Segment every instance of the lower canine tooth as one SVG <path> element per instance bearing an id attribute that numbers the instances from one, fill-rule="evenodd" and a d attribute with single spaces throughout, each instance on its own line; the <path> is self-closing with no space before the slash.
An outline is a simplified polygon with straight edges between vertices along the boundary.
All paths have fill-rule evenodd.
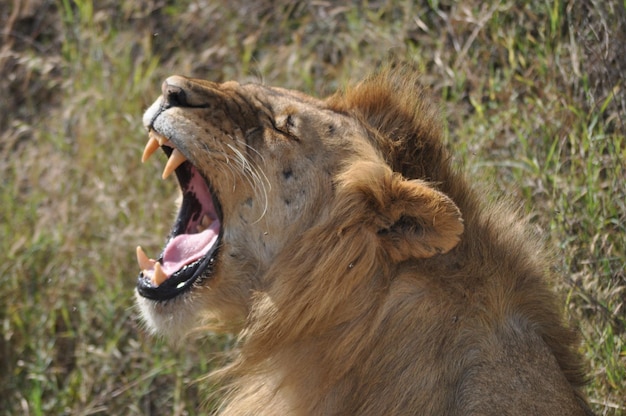
<path id="1" fill-rule="evenodd" d="M 155 263 L 155 260 L 151 259 L 148 258 L 148 257 L 140 246 L 137 246 L 136 251 L 137 261 L 139 266 L 141 270 L 145 270 L 152 269 Z"/>
<path id="2" fill-rule="evenodd" d="M 156 286 L 160 286 L 167 278 L 167 276 L 163 270 L 160 263 L 156 262 L 154 265 L 154 272 L 152 277 L 152 281 Z"/>

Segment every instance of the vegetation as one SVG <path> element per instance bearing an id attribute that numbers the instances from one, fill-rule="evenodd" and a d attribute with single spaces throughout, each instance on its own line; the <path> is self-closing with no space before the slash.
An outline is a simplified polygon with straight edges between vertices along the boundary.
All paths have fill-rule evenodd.
<path id="1" fill-rule="evenodd" d="M 415 63 L 442 104 L 449 143 L 471 177 L 520 202 L 555 254 L 556 289 L 563 294 L 563 309 L 580 329 L 591 377 L 588 393 L 598 415 L 626 415 L 626 54 L 626 10 L 624 0 L 421 0 L 320 1 L 106 0 L 0 0 L 0 247 L 0 413 L 27 415 L 80 414 L 195 415 L 201 403 L 211 400 L 215 388 L 201 381 L 218 353 L 233 345 L 228 335 L 204 336 L 177 349 L 147 335 L 140 326 L 132 300 L 136 273 L 134 247 L 141 243 L 148 252 L 158 252 L 172 221 L 176 184 L 159 179 L 163 159 L 154 158 L 144 167 L 139 159 L 147 137 L 140 122 L 143 110 L 158 96 L 161 80 L 174 72 L 214 80 L 252 80 L 302 90 L 320 97 L 358 78 L 393 56 Z"/>

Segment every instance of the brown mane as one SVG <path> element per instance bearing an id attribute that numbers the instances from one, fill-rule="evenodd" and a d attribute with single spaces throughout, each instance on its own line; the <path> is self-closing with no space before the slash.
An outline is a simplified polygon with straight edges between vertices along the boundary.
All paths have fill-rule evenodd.
<path id="1" fill-rule="evenodd" d="M 437 108 L 419 82 L 419 76 L 408 68 L 401 68 L 380 73 L 343 95 L 331 98 L 331 102 L 338 110 L 351 111 L 371 127 L 371 137 L 379 143 L 379 147 L 394 171 L 399 172 L 405 177 L 423 179 L 432 183 L 455 202 L 463 214 L 466 234 L 475 238 L 464 238 L 451 255 L 474 264 L 466 270 L 478 272 L 484 263 L 499 265 L 504 270 L 517 272 L 515 276 L 510 276 L 508 284 L 519 290 L 528 284 L 529 294 L 520 293 L 522 300 L 520 312 L 529 314 L 529 321 L 541 328 L 545 326 L 541 332 L 544 339 L 553 349 L 563 371 L 574 385 L 581 386 L 587 382 L 578 354 L 571 349 L 559 346 L 576 344 L 577 335 L 572 331 L 563 327 L 555 299 L 549 302 L 532 292 L 535 284 L 543 286 L 553 279 L 546 279 L 550 269 L 544 246 L 506 201 L 486 203 L 467 182 L 464 176 L 451 165 L 451 157 L 443 144 Z M 466 280 L 471 276 L 452 277 L 463 286 L 473 287 L 478 282 Z M 443 264 L 437 259 L 421 260 L 439 265 Z M 450 276 L 450 270 L 446 267 L 439 276 Z M 525 304 L 532 297 L 537 297 L 536 302 Z M 504 259 L 509 263 L 500 265 Z M 491 259 L 484 259 L 486 253 Z"/>

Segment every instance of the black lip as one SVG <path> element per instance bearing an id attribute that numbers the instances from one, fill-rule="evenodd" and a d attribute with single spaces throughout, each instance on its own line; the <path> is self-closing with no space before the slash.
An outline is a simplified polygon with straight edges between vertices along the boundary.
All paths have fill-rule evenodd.
<path id="1" fill-rule="evenodd" d="M 211 275 L 220 243 L 221 233 L 214 247 L 202 258 L 193 263 L 186 266 L 172 275 L 159 286 L 154 286 L 149 279 L 145 278 L 141 271 L 139 275 L 137 285 L 137 290 L 140 295 L 148 299 L 158 301 L 164 301 L 172 299 L 189 290 L 195 282 L 204 280 Z"/>
<path id="2" fill-rule="evenodd" d="M 136 287 L 138 294 L 145 298 L 156 301 L 165 301 L 170 300 L 186 292 L 193 287 L 195 282 L 199 282 L 211 277 L 221 242 L 223 231 L 222 227 L 216 242 L 209 252 L 201 258 L 177 271 L 158 286 L 154 286 L 150 279 L 140 272 L 138 278 Z M 175 223 L 168 237 L 168 241 L 185 230 L 186 221 L 192 213 L 194 201 L 184 199 Z M 175 170 L 178 180 L 180 184 L 187 183 L 191 175 L 190 162 L 185 162 Z M 203 176 L 211 192 L 212 201 L 220 222 L 223 226 L 222 210 L 209 181 Z M 162 145 L 163 150 L 169 158 L 174 149 Z M 162 254 L 157 261 L 162 262 Z"/>

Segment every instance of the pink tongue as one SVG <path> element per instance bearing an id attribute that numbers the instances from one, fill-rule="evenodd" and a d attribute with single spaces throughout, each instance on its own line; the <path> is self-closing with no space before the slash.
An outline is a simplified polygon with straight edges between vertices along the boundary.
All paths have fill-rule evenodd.
<path id="1" fill-rule="evenodd" d="M 191 234 L 182 234 L 177 236 L 169 242 L 163 253 L 163 257 L 162 262 L 163 270 L 168 277 L 185 266 L 203 257 L 213 245 L 218 237 L 214 227 L 211 227 L 199 233 Z M 217 220 L 214 224 L 220 223 Z"/>

